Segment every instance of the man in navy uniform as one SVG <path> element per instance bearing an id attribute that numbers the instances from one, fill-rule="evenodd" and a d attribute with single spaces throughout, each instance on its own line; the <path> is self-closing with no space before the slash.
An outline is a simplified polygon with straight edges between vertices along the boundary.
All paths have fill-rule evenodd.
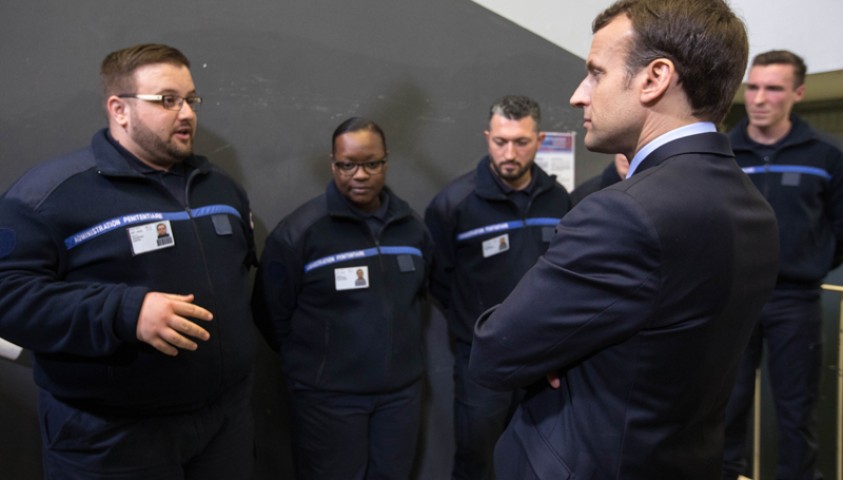
<path id="1" fill-rule="evenodd" d="M 0 335 L 34 352 L 33 373 L 40 390 L 39 399 L 45 478 L 149 479 L 155 478 L 226 479 L 248 477 L 253 463 L 253 423 L 250 405 L 254 356 L 249 271 L 256 262 L 247 195 L 233 180 L 202 157 L 192 154 L 200 98 L 197 94 L 186 57 L 175 48 L 148 43 L 112 52 L 101 65 L 108 128 L 96 132 L 89 147 L 40 165 L 20 178 L 0 200 Z M 158 224 L 170 229 L 171 243 L 158 245 Z"/>
<path id="2" fill-rule="evenodd" d="M 567 191 L 533 162 L 545 135 L 541 130 L 541 116 L 539 104 L 529 97 L 510 95 L 497 100 L 490 108 L 488 129 L 485 134 L 489 151 L 473 170 L 452 181 L 433 200 L 427 209 L 425 219 L 436 244 L 431 292 L 438 301 L 448 321 L 450 333 L 455 345 L 455 388 L 454 421 L 456 445 L 452 478 L 460 480 L 486 480 L 492 478 L 492 456 L 494 445 L 507 423 L 519 397 L 518 393 L 496 391 L 475 383 L 467 373 L 474 323 L 483 311 L 500 302 L 507 296 L 520 278 L 546 250 L 556 224 L 571 207 Z"/>
<path id="3" fill-rule="evenodd" d="M 755 370 L 759 367 L 765 342 L 767 347 L 767 363 L 778 422 L 778 478 L 813 480 L 820 477 L 815 468 L 818 447 L 815 416 L 822 365 L 822 325 L 820 284 L 829 271 L 843 261 L 843 154 L 834 141 L 814 130 L 792 112 L 793 106 L 804 97 L 806 66 L 803 60 L 792 52 L 779 50 L 759 54 L 753 60 L 744 94 L 747 117 L 729 133 L 737 161 L 769 202 L 777 214 L 781 250 L 779 274 L 773 294 L 760 316 L 746 351 L 727 410 L 723 479 L 735 479 L 748 466 L 744 454 L 755 387 Z"/>

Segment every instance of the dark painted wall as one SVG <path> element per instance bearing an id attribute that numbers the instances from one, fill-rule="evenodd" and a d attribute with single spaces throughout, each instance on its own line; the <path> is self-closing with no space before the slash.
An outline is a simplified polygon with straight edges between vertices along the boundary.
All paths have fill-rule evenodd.
<path id="1" fill-rule="evenodd" d="M 109 51 L 142 42 L 163 42 L 179 47 L 192 61 L 195 84 L 206 99 L 199 117 L 198 151 L 233 174 L 250 193 L 260 242 L 279 219 L 305 200 L 321 192 L 329 178 L 330 133 L 346 116 L 371 116 L 385 128 L 391 153 L 388 183 L 419 212 L 447 181 L 472 167 L 486 150 L 482 135 L 490 102 L 506 93 L 522 93 L 535 97 L 543 106 L 546 131 L 577 130 L 578 180 L 600 172 L 610 157 L 588 153 L 582 146 L 581 113 L 566 104 L 584 72 L 583 61 L 466 0 L 390 1 L 383 0 L 331 1 L 161 1 L 32 0 L 0 3 L 0 191 L 37 162 L 88 144 L 93 132 L 105 125 L 98 88 L 98 64 Z M 0 360 L 0 478 L 40 479 L 36 397 L 28 367 Z M 429 369 L 424 436 L 421 443 L 417 479 L 447 478 L 451 453 L 451 357 L 442 317 L 432 312 L 428 332 Z M 283 393 L 275 355 L 261 346 L 254 406 L 258 427 L 258 478 L 291 478 Z"/>

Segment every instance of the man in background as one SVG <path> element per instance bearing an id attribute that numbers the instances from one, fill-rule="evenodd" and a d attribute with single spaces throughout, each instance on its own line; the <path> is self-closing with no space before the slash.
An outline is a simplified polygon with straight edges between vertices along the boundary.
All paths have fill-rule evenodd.
<path id="1" fill-rule="evenodd" d="M 545 135 L 541 130 L 541 117 L 539 104 L 529 97 L 509 95 L 499 99 L 490 108 L 488 129 L 485 134 L 489 151 L 473 170 L 452 181 L 432 201 L 426 211 L 425 220 L 435 240 L 434 270 L 431 281 L 431 292 L 442 307 L 455 348 L 454 380 L 455 384 L 454 424 L 456 439 L 456 450 L 452 475 L 454 479 L 492 479 L 492 450 L 520 397 L 517 391 L 503 392 L 492 390 L 474 382 L 467 373 L 474 323 L 483 311 L 503 301 L 523 274 L 546 250 L 558 221 L 571 208 L 567 191 L 533 162 Z"/>
<path id="2" fill-rule="evenodd" d="M 743 358 L 727 411 L 723 479 L 734 479 L 746 469 L 745 448 L 755 385 L 755 372 L 760 364 L 764 343 L 767 348 L 767 363 L 779 430 L 777 478 L 813 480 L 820 477 L 815 468 L 817 445 L 815 411 L 819 395 L 822 355 L 821 282 L 828 272 L 840 264 L 843 257 L 843 153 L 830 139 L 815 131 L 791 111 L 804 96 L 806 65 L 798 55 L 784 50 L 761 53 L 753 59 L 744 93 L 747 116 L 728 134 L 738 162 L 773 208 L 778 220 L 778 234 L 781 246 L 779 274 L 773 294 L 762 311 Z"/>

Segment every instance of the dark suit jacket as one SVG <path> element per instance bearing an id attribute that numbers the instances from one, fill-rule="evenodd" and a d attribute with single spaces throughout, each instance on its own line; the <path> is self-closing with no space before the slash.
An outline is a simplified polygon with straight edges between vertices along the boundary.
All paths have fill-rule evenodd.
<path id="1" fill-rule="evenodd" d="M 772 210 L 736 164 L 726 137 L 714 132 L 682 138 L 659 147 L 647 157 L 631 178 L 588 196 L 562 220 L 548 251 L 527 274 L 504 303 L 478 320 L 469 368 L 477 382 L 495 389 L 528 388 L 529 392 L 497 445 L 495 460 L 498 480 L 555 479 L 718 479 L 720 475 L 724 411 L 734 380 L 737 365 L 755 321 L 774 284 L 777 271 L 778 246 L 776 221 Z M 558 371 L 562 384 L 559 389 L 550 389 L 544 375 Z"/>

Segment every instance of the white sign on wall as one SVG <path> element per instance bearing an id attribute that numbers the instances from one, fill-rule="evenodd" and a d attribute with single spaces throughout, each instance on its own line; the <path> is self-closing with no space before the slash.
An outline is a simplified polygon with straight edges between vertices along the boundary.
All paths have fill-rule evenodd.
<path id="1" fill-rule="evenodd" d="M 546 136 L 535 157 L 535 163 L 549 174 L 556 176 L 556 180 L 568 191 L 573 191 L 575 184 L 574 172 L 575 164 L 574 159 L 575 137 L 575 132 L 546 132 Z"/>

